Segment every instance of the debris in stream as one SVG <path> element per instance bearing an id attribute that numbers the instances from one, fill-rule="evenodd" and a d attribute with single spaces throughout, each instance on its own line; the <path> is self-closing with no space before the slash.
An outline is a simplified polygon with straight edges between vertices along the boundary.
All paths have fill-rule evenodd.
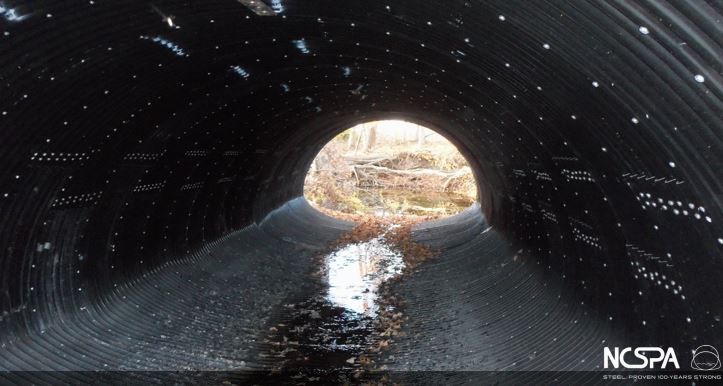
<path id="1" fill-rule="evenodd" d="M 259 355 L 259 364 L 272 370 L 262 376 L 279 377 L 279 380 L 292 379 L 294 383 L 308 384 L 321 383 L 388 383 L 389 379 L 378 357 L 401 335 L 404 321 L 403 302 L 394 292 L 394 283 L 433 255 L 430 249 L 414 242 L 411 236 L 411 229 L 415 222 L 405 218 L 385 219 L 366 217 L 359 220 L 355 228 L 330 245 L 328 251 L 315 257 L 316 268 L 310 275 L 318 284 L 309 298 L 283 304 L 280 322 L 269 328 L 263 340 L 264 351 Z"/>

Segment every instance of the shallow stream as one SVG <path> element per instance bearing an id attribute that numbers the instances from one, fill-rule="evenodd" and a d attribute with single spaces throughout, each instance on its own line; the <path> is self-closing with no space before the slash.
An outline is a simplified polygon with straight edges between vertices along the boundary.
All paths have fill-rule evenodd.
<path id="1" fill-rule="evenodd" d="M 398 225 L 393 225 L 383 233 L 367 241 L 343 245 L 325 256 L 323 261 L 324 267 L 323 285 L 310 298 L 284 304 L 283 320 L 272 327 L 266 340 L 270 349 L 261 354 L 260 362 L 272 365 L 273 371 L 285 379 L 290 378 L 296 382 L 311 383 L 330 381 L 343 383 L 354 381 L 354 373 L 363 367 L 359 358 L 379 339 L 374 328 L 380 307 L 378 300 L 380 285 L 385 281 L 402 273 L 404 263 L 402 255 L 392 249 L 385 239 L 385 234 Z"/>

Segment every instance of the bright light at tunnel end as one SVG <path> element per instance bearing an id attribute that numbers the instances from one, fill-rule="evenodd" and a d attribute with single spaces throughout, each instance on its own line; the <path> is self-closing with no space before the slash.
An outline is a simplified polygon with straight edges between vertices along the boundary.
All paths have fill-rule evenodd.
<path id="1" fill-rule="evenodd" d="M 315 206 L 326 210 L 327 214 L 373 215 L 378 217 L 401 216 L 437 218 L 455 214 L 470 207 L 477 200 L 478 186 L 469 163 L 456 146 L 450 142 L 440 133 L 416 123 L 397 119 L 363 122 L 343 131 L 326 144 L 313 161 L 306 179 L 304 190 L 306 198 Z"/>

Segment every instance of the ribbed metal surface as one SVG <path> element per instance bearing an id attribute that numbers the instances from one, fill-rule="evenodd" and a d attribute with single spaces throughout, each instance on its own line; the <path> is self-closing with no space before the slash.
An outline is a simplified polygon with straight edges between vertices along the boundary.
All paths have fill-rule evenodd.
<path id="1" fill-rule="evenodd" d="M 601 369 L 603 347 L 623 344 L 624 331 L 620 322 L 591 308 L 564 287 L 567 280 L 538 262 L 525 250 L 516 248 L 481 218 L 474 208 L 439 224 L 431 224 L 415 232 L 415 238 L 440 250 L 440 256 L 421 267 L 419 271 L 402 282 L 397 293 L 405 302 L 404 310 L 410 321 L 404 328 L 405 334 L 386 355 L 387 365 L 394 370 L 435 371 L 475 370 L 502 371 L 570 371 Z"/>
<path id="2" fill-rule="evenodd" d="M 476 297 L 466 301 L 504 295 L 501 309 L 511 312 L 525 303 L 510 331 L 539 326 L 539 339 L 546 339 L 553 322 L 537 315 L 545 306 L 560 309 L 560 324 L 579 316 L 580 326 L 559 337 L 572 346 L 575 334 L 606 337 L 607 322 L 596 325 L 588 316 L 614 317 L 618 329 L 637 340 L 628 344 L 671 345 L 686 353 L 701 344 L 721 345 L 723 306 L 714 295 L 722 290 L 723 262 L 721 126 L 721 5 L 714 1 L 460 1 L 269 1 L 276 15 L 260 17 L 236 0 L 133 2 L 4 1 L 0 4 L 0 165 L 0 338 L 3 362 L 12 365 L 38 363 L 39 368 L 78 369 L 119 368 L 140 357 L 121 355 L 94 342 L 101 341 L 133 353 L 148 353 L 149 365 L 199 366 L 204 360 L 166 359 L 146 341 L 125 338 L 155 331 L 153 313 L 168 315 L 171 352 L 194 352 L 179 335 L 188 328 L 200 337 L 212 333 L 189 322 L 206 309 L 191 309 L 173 269 L 182 262 L 192 271 L 215 261 L 206 254 L 215 243 L 250 233 L 273 210 L 301 194 L 305 172 L 319 148 L 341 129 L 369 119 L 409 119 L 440 130 L 467 156 L 480 184 L 481 209 L 498 234 L 529 252 L 531 257 L 488 272 L 483 259 L 503 259 L 502 246 L 490 246 L 484 236 L 468 238 L 466 232 L 430 234 L 438 242 L 455 239 L 448 262 L 429 265 L 459 275 Z M 268 239 L 250 237 L 237 246 L 253 268 L 282 257 Z M 278 235 L 312 245 L 332 234 L 315 235 L 317 217 L 296 216 L 298 227 L 281 227 Z M 477 329 L 495 315 L 473 305 L 459 325 Z M 527 350 L 498 350 L 494 356 L 475 356 L 480 363 L 517 361 Z M 135 294 L 142 316 L 129 321 L 123 312 L 136 306 L 118 297 L 121 289 Z M 530 302 L 534 292 L 574 295 L 575 301 Z M 504 345 L 504 328 L 489 331 L 492 345 Z M 558 363 L 553 357 L 568 358 L 552 348 L 549 361 L 530 361 L 529 366 Z M 405 286 L 411 298 L 431 283 Z M 163 285 L 175 300 L 171 302 L 151 289 Z M 208 314 L 210 325 L 225 324 L 226 316 Z M 269 274 L 268 285 L 294 280 Z M 430 321 L 420 317 L 418 327 L 432 331 Z M 579 352 L 594 350 L 581 337 Z M 510 281 L 495 281 L 493 274 L 509 275 Z M 228 308 L 235 304 L 231 298 L 219 302 Z M 21 340 L 26 348 L 6 348 Z M 216 285 L 209 276 L 201 287 Z M 283 257 L 306 255 L 296 250 Z"/>
<path id="3" fill-rule="evenodd" d="M 103 302 L 43 326 L 39 334 L 11 337 L 3 342 L 3 357 L 2 370 L 18 371 L 43 371 L 35 376 L 65 380 L 68 375 L 54 372 L 106 370 L 133 370 L 140 379 L 154 378 L 152 371 L 193 370 L 218 371 L 256 366 L 257 340 L 274 308 L 287 298 L 303 293 L 307 274 L 312 269 L 310 257 L 349 228 L 350 224 L 320 215 L 301 199 L 290 203 L 270 215 L 263 224 L 250 226 L 221 238 L 182 260 L 174 261 L 116 288 Z M 304 227 L 310 231 L 298 239 L 285 230 Z M 20 381 L 19 376 L 10 374 L 10 381 Z M 93 379 L 93 374 L 85 374 L 86 380 Z"/>

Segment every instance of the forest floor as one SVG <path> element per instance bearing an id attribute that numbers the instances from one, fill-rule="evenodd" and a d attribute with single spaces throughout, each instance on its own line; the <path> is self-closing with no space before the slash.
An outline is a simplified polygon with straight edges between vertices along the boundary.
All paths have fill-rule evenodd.
<path id="1" fill-rule="evenodd" d="M 348 150 L 343 140 L 333 140 L 320 152 L 307 176 L 305 184 L 305 197 L 318 208 L 324 209 L 330 214 L 372 214 L 378 216 L 393 216 L 404 215 L 434 217 L 455 214 L 471 205 L 477 199 L 477 194 L 474 177 L 464 157 L 450 143 L 433 143 L 420 146 L 415 143 L 382 145 L 366 152 Z"/>

